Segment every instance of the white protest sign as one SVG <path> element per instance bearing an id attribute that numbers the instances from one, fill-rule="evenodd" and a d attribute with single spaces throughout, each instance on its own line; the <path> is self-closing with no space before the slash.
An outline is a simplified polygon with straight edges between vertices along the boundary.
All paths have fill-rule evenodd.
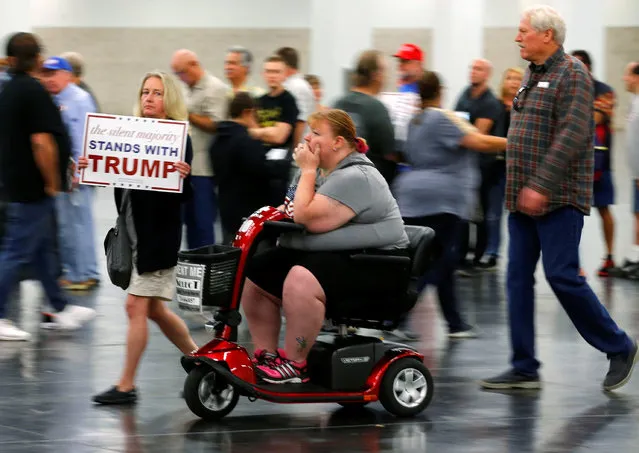
<path id="1" fill-rule="evenodd" d="M 205 265 L 180 262 L 176 267 L 176 293 L 178 306 L 183 310 L 188 311 L 202 311 L 202 301 L 205 270 Z"/>
<path id="2" fill-rule="evenodd" d="M 399 141 L 405 141 L 407 137 L 409 124 L 412 119 L 419 111 L 420 98 L 416 93 L 408 92 L 384 92 L 380 94 L 380 100 L 386 107 L 389 113 L 395 132 L 395 139 Z"/>
<path id="3" fill-rule="evenodd" d="M 82 171 L 80 183 L 88 185 L 107 186 L 154 191 L 175 192 L 182 193 L 183 181 L 175 167 L 175 162 L 184 161 L 188 126 L 188 122 L 90 113 L 86 115 L 83 151 L 83 156 L 88 159 L 88 167 Z"/>

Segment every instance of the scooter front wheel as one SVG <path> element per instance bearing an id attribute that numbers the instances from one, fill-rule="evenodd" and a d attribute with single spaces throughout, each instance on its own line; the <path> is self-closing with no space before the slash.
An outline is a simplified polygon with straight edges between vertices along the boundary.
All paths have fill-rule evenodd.
<path id="1" fill-rule="evenodd" d="M 211 420 L 221 419 L 232 411 L 238 402 L 239 398 L 239 394 L 236 389 L 223 379 L 216 374 L 212 369 L 204 365 L 200 365 L 191 370 L 186 379 L 184 385 L 184 398 L 190 410 L 196 415 L 204 419 Z"/>

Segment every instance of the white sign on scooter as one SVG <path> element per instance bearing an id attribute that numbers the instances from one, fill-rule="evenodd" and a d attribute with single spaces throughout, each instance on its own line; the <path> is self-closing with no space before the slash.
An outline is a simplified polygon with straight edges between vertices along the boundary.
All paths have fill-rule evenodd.
<path id="1" fill-rule="evenodd" d="M 180 262 L 176 267 L 176 284 L 177 302 L 180 309 L 187 311 L 196 311 L 201 312 L 202 308 L 202 301 L 205 272 L 205 265 Z"/>

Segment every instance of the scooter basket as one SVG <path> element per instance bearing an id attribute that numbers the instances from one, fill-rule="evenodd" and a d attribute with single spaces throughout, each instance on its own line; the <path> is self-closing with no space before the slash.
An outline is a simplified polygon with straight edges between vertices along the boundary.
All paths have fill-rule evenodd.
<path id="1" fill-rule="evenodd" d="M 178 253 L 178 261 L 176 277 L 177 281 L 177 302 L 180 308 L 187 311 L 197 311 L 202 312 L 203 308 L 210 307 L 228 308 L 232 301 L 234 283 L 241 253 L 241 249 L 225 245 L 211 245 Z"/>

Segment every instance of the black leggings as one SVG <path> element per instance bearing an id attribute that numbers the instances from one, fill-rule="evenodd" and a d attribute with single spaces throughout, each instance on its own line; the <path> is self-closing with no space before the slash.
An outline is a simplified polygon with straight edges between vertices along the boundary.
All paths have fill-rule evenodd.
<path id="1" fill-rule="evenodd" d="M 398 300 L 402 300 L 402 292 L 406 289 L 408 269 L 406 264 L 371 264 L 353 261 L 350 256 L 358 251 L 338 251 L 314 252 L 295 250 L 282 247 L 273 247 L 253 256 L 246 268 L 246 277 L 263 290 L 277 298 L 282 300 L 283 284 L 293 266 L 303 266 L 317 279 L 326 296 L 327 316 L 337 315 L 359 317 L 367 315 L 377 317 L 401 311 Z M 407 256 L 407 250 L 383 251 L 371 251 L 376 255 L 381 254 L 397 256 Z"/>
<path id="2" fill-rule="evenodd" d="M 427 273 L 422 278 L 418 287 L 421 292 L 427 285 L 436 286 L 441 310 L 448 324 L 449 331 L 453 332 L 463 330 L 466 326 L 458 310 L 457 296 L 455 289 L 455 272 L 459 258 L 459 243 L 460 233 L 463 223 L 460 218 L 452 214 L 439 214 L 414 218 L 404 218 L 404 222 L 409 225 L 416 225 L 430 227 L 435 231 L 436 239 L 440 252 L 437 258 Z"/>

